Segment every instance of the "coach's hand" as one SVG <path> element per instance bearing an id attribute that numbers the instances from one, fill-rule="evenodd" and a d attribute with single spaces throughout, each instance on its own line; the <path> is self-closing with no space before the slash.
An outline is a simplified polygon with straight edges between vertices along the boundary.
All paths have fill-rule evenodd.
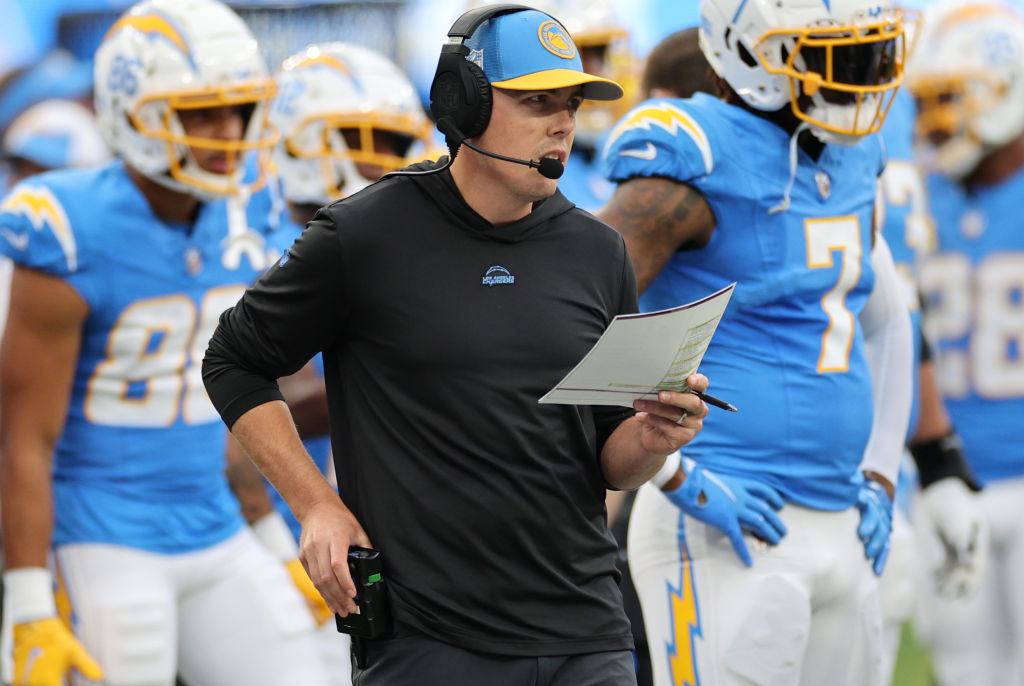
<path id="1" fill-rule="evenodd" d="M 104 674 L 98 663 L 91 657 L 80 643 L 58 618 L 51 617 L 14 625 L 13 630 L 14 648 L 13 652 L 14 666 L 13 686 L 60 686 L 65 683 L 65 677 L 72 668 L 76 669 L 85 677 L 91 680 L 100 680 Z"/>
<path id="2" fill-rule="evenodd" d="M 300 552 L 299 557 L 309 576 L 333 613 L 345 616 L 358 610 L 355 599 L 357 591 L 348 569 L 348 550 L 350 546 L 372 547 L 370 540 L 356 518 L 340 499 L 334 498 L 316 503 L 304 515 L 301 521 L 302 529 L 299 545 Z"/>
<path id="3" fill-rule="evenodd" d="M 881 484 L 871 479 L 865 479 L 858 493 L 857 503 L 861 517 L 857 533 L 864 545 L 866 557 L 873 562 L 873 572 L 880 577 L 882 573 L 889 553 L 892 524 L 893 499 Z"/>
<path id="4" fill-rule="evenodd" d="M 783 507 L 784 501 L 776 490 L 758 481 L 741 477 L 718 474 L 700 466 L 689 458 L 683 458 L 682 464 L 686 477 L 681 486 L 672 491 L 663 491 L 668 498 L 685 513 L 722 531 L 728 536 L 736 552 L 746 565 L 751 566 L 753 562 L 743 537 L 743 528 L 748 530 L 762 540 L 772 545 L 778 544 L 787 529 L 776 512 Z"/>
<path id="5" fill-rule="evenodd" d="M 641 425 L 640 441 L 643 449 L 652 454 L 666 455 L 676 451 L 691 441 L 702 428 L 704 419 L 708 413 L 708 406 L 693 393 L 662 390 L 658 394 L 658 401 L 636 400 L 633 408 L 637 410 L 636 419 Z M 701 374 L 692 374 L 687 379 L 687 387 L 702 392 L 708 388 L 708 378 Z"/>

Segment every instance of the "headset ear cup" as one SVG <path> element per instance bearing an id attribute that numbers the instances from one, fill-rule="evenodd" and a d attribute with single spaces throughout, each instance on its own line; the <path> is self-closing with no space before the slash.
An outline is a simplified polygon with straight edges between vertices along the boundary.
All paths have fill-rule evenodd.
<path id="1" fill-rule="evenodd" d="M 464 113 L 464 126 L 462 130 L 468 139 L 481 135 L 486 129 L 491 115 L 493 101 L 492 88 L 488 79 L 482 70 L 475 63 L 464 61 L 463 70 L 467 88 L 471 89 L 475 93 L 476 107 L 467 107 Z"/>
<path id="2" fill-rule="evenodd" d="M 465 109 L 467 97 L 460 74 L 460 63 L 465 60 L 460 56 L 442 52 L 430 91 L 430 111 L 435 122 L 445 116 L 458 123 L 460 119 L 459 113 Z"/>
<path id="3" fill-rule="evenodd" d="M 491 87 L 485 74 L 476 64 L 467 61 L 462 55 L 455 53 L 442 53 L 430 92 L 430 106 L 431 114 L 435 122 L 444 117 L 449 118 L 463 135 L 470 137 L 478 136 L 485 130 L 490 118 L 492 103 Z"/>

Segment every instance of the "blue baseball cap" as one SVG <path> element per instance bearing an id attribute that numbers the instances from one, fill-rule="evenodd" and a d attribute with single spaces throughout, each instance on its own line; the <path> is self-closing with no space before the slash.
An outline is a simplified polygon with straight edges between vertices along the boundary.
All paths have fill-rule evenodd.
<path id="1" fill-rule="evenodd" d="M 543 90 L 582 85 L 584 98 L 594 100 L 616 100 L 624 95 L 621 86 L 614 81 L 585 73 L 577 47 L 566 29 L 555 18 L 536 10 L 524 10 L 491 18 L 482 24 L 463 44 L 471 50 L 466 59 L 477 64 L 484 72 L 492 86 L 515 90 Z"/>

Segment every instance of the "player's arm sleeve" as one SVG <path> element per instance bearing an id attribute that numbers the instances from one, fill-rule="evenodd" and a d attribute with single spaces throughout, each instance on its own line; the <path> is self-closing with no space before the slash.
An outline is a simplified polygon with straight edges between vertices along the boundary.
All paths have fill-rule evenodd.
<path id="1" fill-rule="evenodd" d="M 295 372 L 318 352 L 330 346 L 341 332 L 346 316 L 343 256 L 335 223 L 338 219 L 334 211 L 321 210 L 289 251 L 247 291 L 235 306 L 224 312 L 209 345 L 203 364 L 203 377 L 209 396 L 229 429 L 239 417 L 254 407 L 275 400 L 284 400 L 276 380 Z"/>
<path id="2" fill-rule="evenodd" d="M 886 241 L 877 234 L 871 258 L 876 277 L 875 286 L 860 316 L 864 334 L 867 361 L 871 373 L 874 407 L 871 433 L 861 466 L 862 471 L 872 471 L 882 475 L 894 485 L 897 481 L 900 461 L 910 415 L 913 378 L 913 337 L 907 308 L 901 294 L 893 260 Z"/>

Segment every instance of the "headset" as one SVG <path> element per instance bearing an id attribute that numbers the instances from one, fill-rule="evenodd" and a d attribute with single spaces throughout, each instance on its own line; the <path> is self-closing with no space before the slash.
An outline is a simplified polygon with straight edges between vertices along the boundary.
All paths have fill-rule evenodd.
<path id="1" fill-rule="evenodd" d="M 491 87 L 487 77 L 478 65 L 468 60 L 470 49 L 463 43 L 485 22 L 495 17 L 532 9 L 523 5 L 507 4 L 498 4 L 470 10 L 459 17 L 448 32 L 449 40 L 442 48 L 436 72 L 430 90 L 430 109 L 432 117 L 445 137 L 450 151 L 464 141 L 456 138 L 471 138 L 481 135 L 486 128 L 490 118 L 493 100 Z M 455 131 L 446 131 L 441 125 L 441 120 L 446 120 Z M 462 136 L 451 136 L 457 132 Z"/>
<path id="2" fill-rule="evenodd" d="M 540 162 L 509 157 L 485 150 L 470 143 L 465 139 L 481 135 L 487 129 L 493 104 L 492 88 L 487 77 L 479 66 L 467 59 L 470 50 L 464 43 L 483 23 L 494 17 L 534 9 L 527 6 L 512 4 L 498 4 L 470 10 L 459 17 L 448 32 L 449 40 L 442 48 L 436 72 L 430 88 L 430 112 L 439 131 L 443 134 L 450 154 L 446 164 L 434 169 L 419 171 L 397 171 L 386 174 L 383 178 L 400 175 L 413 176 L 439 173 L 449 168 L 462 144 L 479 153 L 496 159 L 532 167 L 548 179 L 559 179 L 564 171 L 564 165 L 554 158 L 543 158 Z"/>

